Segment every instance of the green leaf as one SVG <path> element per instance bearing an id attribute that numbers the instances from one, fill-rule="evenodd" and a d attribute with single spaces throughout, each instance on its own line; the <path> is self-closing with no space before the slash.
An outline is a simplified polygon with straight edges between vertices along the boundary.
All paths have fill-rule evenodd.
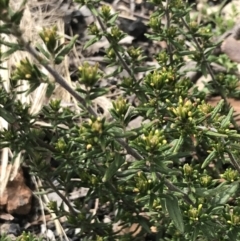
<path id="1" fill-rule="evenodd" d="M 134 73 L 144 72 L 153 70 L 157 67 L 153 66 L 139 66 L 134 68 Z"/>
<path id="2" fill-rule="evenodd" d="M 17 43 L 13 43 L 5 41 L 2 39 L 0 39 L 0 44 L 2 44 L 10 48 L 14 48 L 19 50 L 23 50 L 23 48 Z"/>
<path id="3" fill-rule="evenodd" d="M 189 24 L 191 20 L 190 16 L 190 13 L 187 13 L 185 16 L 187 24 L 188 22 Z"/>
<path id="4" fill-rule="evenodd" d="M 202 64 L 200 66 L 201 71 L 203 74 L 205 78 L 206 78 L 208 74 L 207 65 L 205 62 L 202 62 Z"/>
<path id="5" fill-rule="evenodd" d="M 11 34 L 12 34 L 12 30 L 11 29 L 12 25 L 10 24 L 1 24 L 0 27 L 0 33 Z"/>
<path id="6" fill-rule="evenodd" d="M 224 100 L 222 98 L 218 103 L 216 107 L 215 107 L 211 113 L 211 119 L 212 121 L 215 117 L 220 111 L 224 104 Z"/>
<path id="7" fill-rule="evenodd" d="M 174 224 L 178 230 L 182 233 L 184 233 L 184 226 L 183 219 L 180 208 L 179 207 L 177 198 L 171 195 L 168 195 L 166 198 L 166 207 L 168 211 L 170 217 L 173 221 Z"/>
<path id="8" fill-rule="evenodd" d="M 83 48 L 84 50 L 93 44 L 99 41 L 100 40 L 99 36 L 95 36 L 92 38 L 86 43 L 85 44 Z"/>
<path id="9" fill-rule="evenodd" d="M 136 137 L 138 135 L 137 132 L 133 131 L 129 131 L 123 132 L 122 133 L 115 131 L 117 132 L 113 131 L 109 131 L 108 133 L 115 138 L 125 138 Z"/>
<path id="10" fill-rule="evenodd" d="M 105 78 L 110 78 L 108 77 L 116 76 L 123 71 L 123 70 L 122 66 L 118 66 L 118 68 L 117 68 L 111 73 L 105 76 Z M 108 66 L 109 68 L 109 65 Z"/>
<path id="11" fill-rule="evenodd" d="M 49 52 L 44 49 L 41 45 L 42 44 L 37 43 L 36 46 L 37 49 L 49 60 L 50 60 L 51 56 Z"/>
<path id="12" fill-rule="evenodd" d="M 230 198 L 234 196 L 235 195 L 237 191 L 239 186 L 239 182 L 235 181 L 237 182 L 234 182 L 230 185 L 226 185 L 227 188 L 223 191 L 218 194 L 220 195 L 216 195 L 214 198 L 214 202 L 219 205 L 220 204 L 226 204 Z"/>
<path id="13" fill-rule="evenodd" d="M 142 160 L 138 161 L 134 161 L 132 165 L 131 164 L 131 168 L 137 169 L 137 168 L 141 169 L 141 168 L 145 167 L 146 163 L 146 161 Z"/>
<path id="14" fill-rule="evenodd" d="M 159 156 L 159 160 L 158 161 L 154 160 L 154 165 L 155 171 L 161 172 L 162 174 L 171 175 L 178 175 L 180 174 L 179 170 L 174 169 L 170 168 L 169 168 L 167 164 L 168 164 L 165 160 L 165 162 L 162 161 L 160 157 Z"/>
<path id="15" fill-rule="evenodd" d="M 66 56 L 64 55 L 66 55 L 72 50 L 73 46 L 74 45 L 76 41 L 79 36 L 77 35 L 75 35 L 67 45 L 64 45 L 66 46 L 61 49 L 63 50 L 59 50 L 61 51 L 57 53 L 56 58 L 56 59 L 62 57 L 62 58 Z"/>
<path id="16" fill-rule="evenodd" d="M 149 207 L 150 211 L 152 211 L 154 200 L 156 200 L 156 195 L 153 193 L 151 193 L 149 197 Z"/>
<path id="17" fill-rule="evenodd" d="M 123 171 L 118 171 L 116 174 L 116 176 L 121 177 L 125 177 L 129 176 L 134 175 L 140 170 L 138 169 L 134 169 L 136 168 L 132 169 L 128 169 Z"/>
<path id="18" fill-rule="evenodd" d="M 118 153 L 115 153 L 115 157 L 114 159 L 108 168 L 102 180 L 104 182 L 106 182 L 110 180 L 116 173 L 121 166 L 125 161 L 123 157 Z"/>
<path id="19" fill-rule="evenodd" d="M 88 4 L 87 6 L 92 13 L 93 15 L 97 17 L 99 15 L 98 11 L 92 4 Z"/>
<path id="20" fill-rule="evenodd" d="M 196 240 L 199 233 L 199 228 L 197 227 L 195 227 L 193 233 L 192 234 L 191 241 L 195 241 Z"/>
<path id="21" fill-rule="evenodd" d="M 212 208 L 211 206 L 208 210 L 208 213 L 212 215 L 220 214 L 224 209 L 224 205 L 220 205 Z"/>
<path id="22" fill-rule="evenodd" d="M 175 140 L 170 144 L 172 145 L 173 144 L 174 145 L 172 149 L 170 150 L 174 153 L 177 153 L 179 150 L 184 140 L 182 135 L 178 138 L 180 139 Z"/>
<path id="23" fill-rule="evenodd" d="M 7 111 L 1 107 L 0 108 L 0 116 L 4 119 L 9 123 L 14 123 L 16 119 L 15 118 L 14 116 Z"/>
<path id="24" fill-rule="evenodd" d="M 138 221 L 139 223 L 147 233 L 151 233 L 151 231 L 148 223 L 146 218 L 142 217 L 143 216 L 138 216 Z"/>
<path id="25" fill-rule="evenodd" d="M 201 168 L 204 168 L 209 165 L 210 162 L 216 157 L 217 153 L 215 150 L 211 152 L 205 160 L 202 165 Z"/>
<path id="26" fill-rule="evenodd" d="M 205 55 L 210 53 L 211 52 L 215 49 L 216 49 L 217 44 L 215 44 L 215 45 L 205 49 L 204 52 Z"/>
<path id="27" fill-rule="evenodd" d="M 232 150 L 232 148 L 239 151 L 240 151 L 240 144 L 238 143 L 230 143 L 229 146 Z"/>
<path id="28" fill-rule="evenodd" d="M 31 82 L 30 87 L 27 92 L 26 95 L 28 95 L 34 91 L 39 87 L 41 83 L 39 82 L 34 82 L 36 83 L 32 83 Z"/>
<path id="29" fill-rule="evenodd" d="M 3 53 L 1 53 L 1 58 L 4 59 L 8 57 L 18 50 L 17 48 L 10 48 L 10 49 Z"/>
<path id="30" fill-rule="evenodd" d="M 27 0 L 23 0 L 20 6 L 20 8 L 25 6 L 27 2 Z"/>
<path id="31" fill-rule="evenodd" d="M 146 117 L 148 117 L 152 115 L 152 114 L 156 109 L 157 108 L 152 108 L 150 107 L 147 112 L 146 115 Z"/>
<path id="32" fill-rule="evenodd" d="M 219 194 L 219 193 L 223 192 L 229 188 L 229 185 L 226 185 L 226 182 L 224 182 L 222 183 L 215 188 L 211 189 L 201 188 L 196 188 L 195 191 L 196 195 L 200 197 L 212 197 Z"/>
<path id="33" fill-rule="evenodd" d="M 180 51 L 178 52 L 179 56 L 184 56 L 188 55 L 188 56 L 192 54 L 194 55 L 196 52 L 197 51 L 192 51 L 186 50 L 188 51 Z"/>
<path id="34" fill-rule="evenodd" d="M 119 13 L 114 13 L 111 18 L 112 19 L 108 20 L 108 23 L 112 24 L 115 23 L 115 22 L 118 17 Z"/>
<path id="35" fill-rule="evenodd" d="M 240 134 L 234 133 L 229 133 L 229 138 L 237 138 L 239 141 L 240 137 Z"/>
<path id="36" fill-rule="evenodd" d="M 63 44 L 59 44 L 56 48 L 55 50 L 54 48 L 54 50 L 56 54 L 60 52 L 58 51 L 60 51 L 65 47 L 65 43 L 61 43 Z"/>
<path id="37" fill-rule="evenodd" d="M 204 238 L 205 236 L 206 240 L 214 240 L 214 237 L 216 237 L 216 228 L 215 223 L 214 223 L 211 221 L 206 221 L 205 224 L 204 222 L 202 226 L 201 224 L 201 230 L 203 234 L 204 232 Z"/>
<path id="38" fill-rule="evenodd" d="M 22 9 L 19 11 L 18 11 L 15 13 L 14 14 L 11 18 L 11 22 L 17 24 L 15 25 L 19 25 L 21 20 L 23 16 L 23 14 L 25 10 L 24 8 Z"/>
<path id="39" fill-rule="evenodd" d="M 221 124 L 221 128 L 224 128 L 229 127 L 230 121 L 232 117 L 234 109 L 232 107 L 229 111 L 228 115 L 222 120 Z"/>
<path id="40" fill-rule="evenodd" d="M 207 131 L 203 133 L 209 136 L 216 137 L 228 138 L 227 137 L 229 136 L 227 135 L 212 131 Z"/>
<path id="41" fill-rule="evenodd" d="M 92 100 L 93 100 L 108 93 L 108 90 L 105 88 L 95 88 L 97 89 L 92 89 L 89 97 L 91 101 Z"/>
<path id="42" fill-rule="evenodd" d="M 75 89 L 78 93 L 83 94 L 84 94 L 84 97 L 87 93 L 87 91 L 81 88 L 77 88 Z M 83 97 L 83 96 L 82 95 L 82 97 Z"/>
<path id="43" fill-rule="evenodd" d="M 55 88 L 55 84 L 53 83 L 48 83 L 46 94 L 46 97 L 49 98 L 50 98 Z"/>
<path id="44" fill-rule="evenodd" d="M 112 117 L 116 120 L 120 119 L 120 117 L 119 115 L 114 109 L 110 109 L 109 111 Z"/>
<path id="45" fill-rule="evenodd" d="M 237 240 L 238 236 L 240 232 L 240 228 L 237 226 L 234 227 L 234 225 L 231 230 L 229 230 L 227 234 L 228 240 Z"/>

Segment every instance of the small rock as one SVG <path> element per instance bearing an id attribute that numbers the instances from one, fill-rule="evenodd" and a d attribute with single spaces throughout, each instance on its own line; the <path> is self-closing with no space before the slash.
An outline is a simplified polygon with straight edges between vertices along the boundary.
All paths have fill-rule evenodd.
<path id="1" fill-rule="evenodd" d="M 21 233 L 20 227 L 19 224 L 13 223 L 5 223 L 1 225 L 0 226 L 0 232 L 3 233 L 7 234 L 11 234 L 15 236 L 19 236 Z"/>
<path id="2" fill-rule="evenodd" d="M 203 76 L 202 76 L 197 80 L 196 85 L 199 91 L 203 91 L 203 88 L 204 90 L 206 84 L 212 80 L 211 76 L 209 75 L 205 76 L 207 77 Z"/>
<path id="3" fill-rule="evenodd" d="M 221 47 L 222 52 L 226 54 L 231 60 L 235 62 L 240 63 L 240 41 L 238 40 L 237 40 L 231 36 L 227 38 L 226 38 L 222 44 Z"/>
<path id="4" fill-rule="evenodd" d="M 14 218 L 11 214 L 7 213 L 2 213 L 4 212 L 0 213 L 0 218 L 1 220 L 10 221 L 14 219 Z"/>
<path id="5" fill-rule="evenodd" d="M 2 195 L 0 199 L 0 207 L 1 209 L 6 208 L 6 211 L 10 214 L 12 214 L 25 215 L 29 213 L 31 209 L 32 195 L 32 191 L 26 186 L 22 170 L 20 169 L 19 169 L 17 174 L 13 180 L 11 181 L 9 180 L 5 190 Z M 9 165 L 8 168 L 12 168 Z"/>

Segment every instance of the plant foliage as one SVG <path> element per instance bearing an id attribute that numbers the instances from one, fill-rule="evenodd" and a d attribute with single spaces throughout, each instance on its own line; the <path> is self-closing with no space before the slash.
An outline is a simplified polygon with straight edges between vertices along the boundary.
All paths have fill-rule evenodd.
<path id="1" fill-rule="evenodd" d="M 148 233 L 154 232 L 157 240 L 239 240 L 240 226 L 239 177 L 240 169 L 239 128 L 233 120 L 233 109 L 227 105 L 227 96 L 239 97 L 236 77 L 228 73 L 215 76 L 209 61 L 213 61 L 212 50 L 218 45 L 211 41 L 211 29 L 204 25 L 200 25 L 190 17 L 191 7 L 181 0 L 161 1 L 163 0 L 151 0 L 158 8 L 152 13 L 149 23 L 151 31 L 146 37 L 156 41 L 166 41 L 167 49 L 160 51 L 154 56 L 158 64 L 155 69 L 145 66 L 145 57 L 140 47 L 124 49 L 118 42 L 126 35 L 116 26 L 117 14 L 112 14 L 109 6 L 103 6 L 98 10 L 98 1 L 90 0 L 75 0 L 81 6 L 86 5 L 92 12 L 101 27 L 100 29 L 93 23 L 88 29 L 93 38 L 85 45 L 86 49 L 104 36 L 110 43 L 105 56 L 110 66 L 117 66 L 117 71 L 111 74 L 116 77 L 125 69 L 129 77 L 124 77 L 118 87 L 123 91 L 123 95 L 114 101 L 110 119 L 102 118 L 92 109 L 92 100 L 109 92 L 106 88 L 96 87 L 101 78 L 110 78 L 98 66 L 85 63 L 78 68 L 79 83 L 85 87 L 72 89 L 52 66 L 60 64 L 72 48 L 77 38 L 76 36 L 67 44 L 60 44 L 57 28 L 43 29 L 39 35 L 42 40 L 42 45 L 32 46 L 25 40 L 19 26 L 24 8 L 14 13 L 6 0 L 0 0 L 0 19 L 3 23 L 0 28 L 0 32 L 17 36 L 19 45 L 1 40 L 1 44 L 8 46 L 10 51 L 2 54 L 2 61 L 14 52 L 20 50 L 27 51 L 37 60 L 37 64 L 27 59 L 21 60 L 12 73 L 10 92 L 5 91 L 3 78 L 0 90 L 0 116 L 9 123 L 9 128 L 0 130 L 0 148 L 9 147 L 15 154 L 24 151 L 24 164 L 30 168 L 32 175 L 36 175 L 42 179 L 44 184 L 59 194 L 62 187 L 67 192 L 73 188 L 87 187 L 89 191 L 84 198 L 73 203 L 61 196 L 69 211 L 60 208 L 52 201 L 48 207 L 59 216 L 66 215 L 69 226 L 73 228 L 80 228 L 79 236 L 84 240 L 137 240 Z M 17 97 L 17 88 L 21 80 L 27 80 L 30 86 L 25 94 L 30 94 L 42 83 L 49 84 L 48 98 L 52 93 L 56 85 L 40 70 L 43 65 L 53 76 L 56 82 L 68 91 L 77 100 L 81 110 L 80 114 L 61 105 L 61 100 L 52 100 L 37 114 L 31 114 L 29 106 L 20 102 Z M 215 108 L 205 102 L 206 92 L 197 89 L 181 70 L 187 57 L 197 63 L 196 70 L 210 75 L 212 80 L 206 87 L 210 91 L 216 91 L 223 97 Z M 105 205 L 114 214 L 110 222 L 103 222 L 98 215 L 91 212 L 88 202 L 95 199 L 99 200 L 100 205 Z M 124 229 L 137 222 L 141 227 L 141 231 L 135 236 L 112 228 L 117 224 Z M 141 127 L 128 130 L 128 125 L 136 115 L 144 118 Z M 140 103 L 135 108 L 125 101 L 130 94 L 134 94 Z M 51 165 L 46 160 L 49 156 L 59 164 L 49 175 Z M 51 125 L 39 127 L 36 122 L 42 120 Z M 145 76 L 141 80 L 136 77 L 138 72 L 144 72 Z M 59 186 L 52 185 L 52 180 L 58 180 Z M 185 42 L 191 40 L 191 49 Z"/>

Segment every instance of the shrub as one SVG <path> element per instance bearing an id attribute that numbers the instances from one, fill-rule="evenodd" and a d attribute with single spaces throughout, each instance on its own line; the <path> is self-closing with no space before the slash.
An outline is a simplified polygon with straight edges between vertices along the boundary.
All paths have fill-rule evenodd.
<path id="1" fill-rule="evenodd" d="M 126 35 L 116 26 L 117 13 L 112 14 L 108 5 L 97 9 L 98 1 L 75 1 L 82 5 L 86 5 L 92 12 L 100 27 L 93 23 L 88 29 L 93 38 L 85 45 L 85 49 L 105 36 L 111 45 L 106 51 L 105 59 L 110 66 L 116 66 L 116 70 L 110 76 L 99 70 L 98 64 L 94 65 L 85 62 L 78 69 L 78 85 L 72 88 L 53 67 L 60 64 L 73 47 L 77 37 L 73 37 L 69 43 L 60 43 L 56 27 L 44 28 L 39 34 L 43 45 L 33 46 L 25 38 L 19 27 L 24 8 L 16 12 L 11 11 L 8 1 L 0 0 L 0 19 L 3 23 L 0 32 L 17 37 L 18 44 L 1 40 L 1 44 L 10 48 L 7 52 L 2 53 L 2 61 L 14 52 L 22 50 L 27 52 L 36 59 L 33 63 L 29 58 L 22 59 L 11 73 L 9 91 L 5 86 L 3 77 L 1 83 L 0 114 L 9 124 L 7 129 L 2 129 L 0 146 L 10 148 L 13 153 L 13 161 L 21 152 L 23 164 L 29 167 L 32 175 L 36 175 L 43 181 L 44 185 L 58 194 L 68 209 L 51 202 L 47 205 L 58 217 L 65 216 L 70 228 L 80 228 L 79 236 L 84 240 L 140 240 L 148 234 L 154 233 L 157 240 L 237 240 L 239 236 L 240 212 L 239 205 L 239 128 L 233 118 L 233 109 L 227 104 L 227 97 L 231 95 L 238 97 L 237 83 L 232 85 L 234 77 L 228 73 L 219 75 L 214 72 L 209 62 L 212 57 L 212 52 L 218 44 L 211 41 L 212 34 L 208 26 L 198 24 L 190 16 L 190 8 L 184 1 L 178 0 L 167 1 L 151 0 L 157 7 L 150 17 L 149 25 L 151 32 L 146 36 L 153 41 L 166 41 L 167 48 L 155 54 L 158 67 L 150 67 L 145 64 L 145 55 L 140 47 L 123 48 L 118 42 Z M 115 99 L 110 110 L 110 117 L 103 117 L 97 113 L 91 105 L 95 99 L 108 93 L 108 88 L 100 88 L 98 84 L 103 78 L 107 79 L 112 76 L 121 78 L 118 88 L 122 90 L 122 95 Z M 210 74 L 212 82 L 205 87 L 221 95 L 222 100 L 214 107 L 205 102 L 207 92 L 199 91 L 186 75 L 188 71 L 181 71 L 186 59 L 196 62 L 196 69 L 205 75 Z M 24 79 L 30 87 L 24 92 L 29 95 L 43 83 L 48 86 L 47 97 L 51 99 L 38 113 L 31 113 L 31 106 L 19 101 L 19 86 Z M 61 105 L 61 100 L 52 98 L 56 83 L 62 86 L 78 101 L 80 112 Z M 72 202 L 59 191 L 63 190 L 68 194 L 73 188 L 88 187 L 88 192 L 83 199 Z M 97 211 L 93 213 L 88 204 L 93 200 L 99 200 L 99 207 L 104 206 L 113 216 L 108 222 L 104 222 Z M 143 119 L 140 127 L 129 129 L 129 123 L 137 116 Z M 133 94 L 138 101 L 137 106 L 133 106 L 125 100 Z M 58 162 L 57 167 L 53 170 L 50 162 L 46 161 L 50 157 Z M 43 72 L 41 65 L 54 77 L 54 82 Z M 129 77 L 118 77 L 123 70 L 127 71 Z M 138 78 L 138 73 L 145 73 L 144 77 Z M 53 180 L 57 181 L 59 186 L 53 185 Z M 40 120 L 48 125 L 39 125 Z M 135 224 L 135 230 L 130 228 Z"/>

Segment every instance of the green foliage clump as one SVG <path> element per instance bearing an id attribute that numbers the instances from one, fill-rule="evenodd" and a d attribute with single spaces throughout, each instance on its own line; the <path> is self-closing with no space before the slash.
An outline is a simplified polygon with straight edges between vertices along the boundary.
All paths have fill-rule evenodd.
<path id="1" fill-rule="evenodd" d="M 33 235 L 34 234 L 23 232 L 19 237 L 14 240 L 19 241 L 41 241 L 44 239 L 42 238 L 38 238 Z M 12 241 L 12 238 L 7 235 L 8 234 L 1 233 L 0 240 L 1 241 Z"/>
<path id="2" fill-rule="evenodd" d="M 233 118 L 233 109 L 227 105 L 227 96 L 239 97 L 236 77 L 229 73 L 218 75 L 214 73 L 209 61 L 214 59 L 212 52 L 217 45 L 211 41 L 212 34 L 209 27 L 197 24 L 190 16 L 191 7 L 181 0 L 164 1 L 160 0 L 151 0 L 157 7 L 150 17 L 149 25 L 151 32 L 147 34 L 148 39 L 167 42 L 167 49 L 157 52 L 155 58 L 159 67 L 150 67 L 145 64 L 145 57 L 140 47 L 130 47 L 125 49 L 118 43 L 125 35 L 116 25 L 117 13 L 112 14 L 108 5 L 97 10 L 98 1 L 77 1 L 81 6 L 86 5 L 92 12 L 101 27 L 93 24 L 88 27 L 89 33 L 94 37 L 85 45 L 85 49 L 105 36 L 111 45 L 106 51 L 105 59 L 109 66 L 116 66 L 116 70 L 110 76 L 99 70 L 99 66 L 85 63 L 78 68 L 79 84 L 86 86 L 72 89 L 53 67 L 61 63 L 72 48 L 77 38 L 77 35 L 67 44 L 60 43 L 56 27 L 45 29 L 39 34 L 44 46 L 31 46 L 23 37 L 19 25 L 23 10 L 13 13 L 8 5 L 8 1 L 0 0 L 0 8 L 3 13 L 0 18 L 5 23 L 0 27 L 0 32 L 17 36 L 20 45 L 0 41 L 12 50 L 1 55 L 5 58 L 14 51 L 25 50 L 36 59 L 37 65 L 24 58 L 12 73 L 10 92 L 5 91 L 2 78 L 0 93 L 0 116 L 9 123 L 9 128 L 0 131 L 0 148 L 10 147 L 16 157 L 20 151 L 24 151 L 24 164 L 30 168 L 33 175 L 40 177 L 46 186 L 54 190 L 68 207 L 68 212 L 54 202 L 49 203 L 49 208 L 60 217 L 65 215 L 71 228 L 80 228 L 79 236 L 86 240 L 137 240 L 154 230 L 157 240 L 235 240 L 239 238 L 240 224 L 239 181 L 240 165 L 238 160 L 240 155 L 239 140 L 240 136 L 239 129 Z M 17 88 L 21 79 L 29 82 L 29 88 L 25 94 L 31 94 L 42 82 L 48 85 L 47 97 L 51 97 L 56 85 L 42 72 L 40 66 L 45 67 L 58 83 L 76 99 L 81 109 L 80 113 L 61 106 L 61 101 L 53 99 L 36 114 L 31 114 L 30 107 L 17 100 Z M 118 86 L 124 93 L 113 102 L 113 107 L 110 111 L 111 118 L 104 118 L 98 115 L 92 107 L 93 100 L 106 94 L 109 90 L 95 86 L 102 78 L 117 77 L 123 70 L 127 71 L 129 77 L 123 77 Z M 206 92 L 198 90 L 182 70 L 186 58 L 196 62 L 196 70 L 211 76 L 211 81 L 206 87 L 210 93 L 214 91 L 221 95 L 222 99 L 215 108 L 205 102 Z M 110 222 L 103 222 L 96 213 L 92 213 L 88 207 L 88 201 L 97 199 L 115 214 Z M 60 188 L 51 184 L 54 178 L 67 193 L 74 187 L 78 188 L 85 187 L 90 189 L 83 200 L 72 203 L 60 193 Z M 118 222 L 123 229 L 137 223 L 141 228 L 141 232 L 135 237 L 112 228 Z M 142 117 L 143 122 L 140 127 L 129 130 L 128 125 L 135 116 Z M 45 160 L 50 156 L 60 164 L 49 175 L 50 163 Z M 139 101 L 135 108 L 125 100 L 133 93 Z M 39 120 L 43 120 L 50 125 L 40 127 L 34 124 Z M 136 77 L 139 72 L 146 73 L 140 80 Z M 184 43 L 191 41 L 191 47 Z"/>

